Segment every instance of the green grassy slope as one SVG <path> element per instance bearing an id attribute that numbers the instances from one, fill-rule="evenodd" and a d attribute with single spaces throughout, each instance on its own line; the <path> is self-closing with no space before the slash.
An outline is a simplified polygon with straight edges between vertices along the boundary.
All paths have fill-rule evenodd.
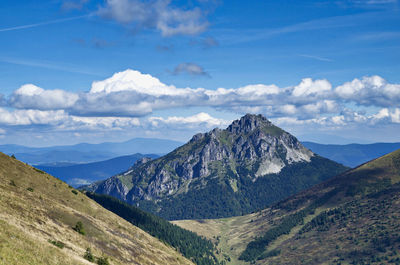
<path id="1" fill-rule="evenodd" d="M 195 221 L 191 220 L 174 223 L 208 237 L 217 243 L 221 260 L 225 260 L 226 264 L 247 264 L 251 263 L 260 264 L 400 264 L 400 149 L 394 152 L 372 161 L 289 198 L 259 212 L 245 216 L 223 219 Z"/>
<path id="2" fill-rule="evenodd" d="M 8 156 L 0 153 L 0 264 L 93 264 L 83 258 L 87 248 L 91 248 L 92 253 L 97 258 L 106 256 L 111 264 L 193 264 L 170 247 L 114 214 L 103 208 L 98 204 L 81 193 L 70 187 L 65 183 L 45 173 Z M 82 222 L 85 235 L 80 234 L 73 229 L 78 222 Z"/>

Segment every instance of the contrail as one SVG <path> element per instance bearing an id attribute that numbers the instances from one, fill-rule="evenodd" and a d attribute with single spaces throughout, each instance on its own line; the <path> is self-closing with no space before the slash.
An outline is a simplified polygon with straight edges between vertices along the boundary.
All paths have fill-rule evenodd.
<path id="1" fill-rule="evenodd" d="M 12 27 L 0 29 L 0 32 L 2 32 L 18 30 L 36 27 L 53 24 L 60 23 L 68 21 L 75 20 L 91 16 L 93 14 L 91 14 L 87 15 L 79 16 L 67 18 L 54 20 L 38 23 L 31 24 L 19 26 Z"/>

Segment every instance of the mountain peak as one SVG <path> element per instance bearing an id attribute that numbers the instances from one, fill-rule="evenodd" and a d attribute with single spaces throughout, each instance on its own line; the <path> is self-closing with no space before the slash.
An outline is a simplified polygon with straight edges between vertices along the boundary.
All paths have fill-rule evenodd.
<path id="1" fill-rule="evenodd" d="M 247 114 L 237 120 L 233 121 L 231 125 L 227 128 L 227 130 L 233 133 L 247 133 L 252 131 L 258 128 L 267 127 L 272 127 L 273 125 L 269 120 L 262 115 L 261 114 L 255 115 L 257 114 Z"/>
<path id="2" fill-rule="evenodd" d="M 194 135 L 189 142 L 164 156 L 146 163 L 134 167 L 130 170 L 106 181 L 94 188 L 97 193 L 105 193 L 114 195 L 121 199 L 149 210 L 158 209 L 157 214 L 170 219 L 176 219 L 222 217 L 248 212 L 264 206 L 296 190 L 286 188 L 282 186 L 278 188 L 276 183 L 286 182 L 291 183 L 305 183 L 305 187 L 333 175 L 339 171 L 334 170 L 330 172 L 330 166 L 318 166 L 322 164 L 330 165 L 336 168 L 336 164 L 315 156 L 311 151 L 307 149 L 293 136 L 273 124 L 261 115 L 247 114 L 234 122 L 226 129 L 222 130 L 217 128 L 208 132 Z M 250 204 L 241 198 L 252 197 L 257 189 L 256 195 Z M 291 175 L 294 169 L 297 176 Z M 203 212 L 197 209 L 210 209 Z M 210 201 L 219 203 L 211 205 Z"/>

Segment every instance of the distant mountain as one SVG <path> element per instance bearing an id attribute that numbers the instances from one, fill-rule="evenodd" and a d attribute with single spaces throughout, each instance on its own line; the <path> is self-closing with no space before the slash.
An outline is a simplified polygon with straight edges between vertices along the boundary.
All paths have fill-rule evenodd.
<path id="1" fill-rule="evenodd" d="M 82 185 L 86 185 L 96 181 L 103 180 L 120 172 L 128 170 L 139 159 L 146 157 L 153 158 L 157 158 L 158 155 L 151 154 L 149 155 L 135 154 L 133 155 L 117 157 L 112 159 L 97 162 L 73 165 L 69 165 L 63 166 L 62 165 L 50 166 L 36 165 L 35 167 L 40 169 L 66 182 L 72 186 L 77 187 Z"/>
<path id="2" fill-rule="evenodd" d="M 41 171 L 4 154 L 0 152 L 0 264 L 43 264 L 56 265 L 111 264 L 115 265 L 132 264 L 194 264 L 190 260 L 185 258 L 173 248 L 164 242 L 157 239 L 113 213 L 105 209 L 82 193 L 72 188 L 65 183 Z"/>
<path id="3" fill-rule="evenodd" d="M 400 221 L 400 150 L 391 153 L 339 175 L 261 211 L 244 216 L 213 220 L 188 220 L 178 221 L 174 223 L 213 240 L 217 245 L 220 260 L 225 260 L 227 264 L 362 264 L 400 264 L 400 234 L 399 229 Z"/>
<path id="4" fill-rule="evenodd" d="M 18 159 L 29 164 L 53 164 L 51 163 L 60 164 L 76 164 L 93 162 L 100 161 L 112 158 L 116 156 L 115 154 L 108 152 L 90 152 L 62 150 L 51 150 L 49 151 L 40 151 L 32 153 L 8 153 L 13 155 Z"/>
<path id="5" fill-rule="evenodd" d="M 400 148 L 400 143 L 385 143 L 363 144 L 350 144 L 344 145 L 324 144 L 320 144 L 312 142 L 302 142 L 303 145 L 308 148 L 315 153 L 347 166 L 351 167 L 355 167 L 371 160 L 379 157 L 390 152 L 392 152 Z"/>
<path id="6" fill-rule="evenodd" d="M 93 144 L 83 143 L 74 145 L 62 146 L 38 147 L 29 147 L 17 145 L 0 145 L 0 151 L 10 155 L 14 154 L 19 159 L 27 163 L 32 164 L 67 163 L 83 163 L 94 162 L 114 158 L 119 156 L 130 155 L 133 153 L 152 154 L 166 154 L 182 144 L 181 142 L 170 140 L 151 138 L 134 138 L 128 141 L 115 143 L 111 142 L 107 142 L 98 144 Z"/>
<path id="7" fill-rule="evenodd" d="M 90 185 L 88 189 L 101 194 L 107 194 L 169 219 L 214 218 L 245 214 L 265 207 L 270 204 L 331 177 L 345 170 L 344 166 L 314 154 L 300 143 L 295 137 L 275 126 L 263 116 L 249 114 L 235 121 L 225 130 L 215 129 L 207 133 L 195 135 L 188 143 L 176 149 L 167 155 L 151 161 L 139 161 L 135 167 L 121 174 L 101 182 Z"/>

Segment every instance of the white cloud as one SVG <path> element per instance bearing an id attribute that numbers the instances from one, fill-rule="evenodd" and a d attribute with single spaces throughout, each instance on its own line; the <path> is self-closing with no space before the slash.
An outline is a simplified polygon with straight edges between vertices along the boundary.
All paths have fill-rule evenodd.
<path id="1" fill-rule="evenodd" d="M 54 90 L 45 90 L 32 84 L 26 84 L 15 90 L 11 97 L 10 102 L 11 106 L 18 108 L 46 110 L 63 109 L 73 106 L 79 97 L 78 95 L 61 90 L 58 89 Z"/>
<path id="2" fill-rule="evenodd" d="M 332 85 L 326 80 L 315 80 L 315 81 L 310 78 L 304 78 L 299 85 L 295 86 L 291 94 L 295 97 L 319 96 L 321 96 L 331 91 Z"/>
<path id="3" fill-rule="evenodd" d="M 349 101 L 355 102 L 361 105 L 369 106 L 373 105 L 382 107 L 391 106 L 398 106 L 400 101 L 400 84 L 390 84 L 385 80 L 381 77 L 377 76 L 372 76 L 370 77 L 363 77 L 361 80 L 357 78 L 350 82 L 347 82 L 342 85 L 335 88 L 335 92 L 339 98 Z"/>
<path id="4" fill-rule="evenodd" d="M 398 108 L 393 109 L 392 111 L 386 108 L 383 108 L 377 113 L 371 116 L 374 122 L 385 121 L 391 122 L 394 123 L 400 123 L 400 109 Z"/>
<path id="5" fill-rule="evenodd" d="M 173 116 L 165 118 L 159 117 L 150 117 L 149 120 L 152 126 L 154 127 L 167 126 L 173 128 L 192 128 L 197 127 L 197 128 L 201 127 L 212 128 L 217 127 L 226 126 L 231 122 L 223 119 L 214 118 L 207 113 L 202 112 L 195 115 L 187 117 L 183 117 Z"/>
<path id="6" fill-rule="evenodd" d="M 200 88 L 180 88 L 165 84 L 153 76 L 129 69 L 104 80 L 94 82 L 88 92 L 72 93 L 62 90 L 46 90 L 31 84 L 24 85 L 14 91 L 6 101 L 13 110 L 0 109 L 0 124 L 16 125 L 45 124 L 53 125 L 59 123 L 58 128 L 65 130 L 71 128 L 109 130 L 117 128 L 145 127 L 150 126 L 146 119 L 141 118 L 151 114 L 156 110 L 172 109 L 179 107 L 207 107 L 226 112 L 245 113 L 261 113 L 286 124 L 316 124 L 334 126 L 344 126 L 351 123 L 362 124 L 391 123 L 399 123 L 400 117 L 398 106 L 400 101 L 400 85 L 390 83 L 378 76 L 365 77 L 348 82 L 334 88 L 329 81 L 305 78 L 298 85 L 281 88 L 275 85 L 254 84 L 236 88 L 219 88 L 215 90 Z M 224 122 L 205 113 L 201 113 L 190 117 L 171 117 L 167 118 L 155 117 L 150 118 L 151 124 L 159 126 L 166 126 L 174 124 L 182 127 L 203 125 L 208 128 Z M 364 114 L 371 107 L 382 109 L 374 114 Z"/>
<path id="7" fill-rule="evenodd" d="M 170 4 L 171 0 L 142 1 L 138 0 L 106 0 L 106 4 L 97 11 L 100 16 L 115 20 L 126 25 L 132 25 L 139 29 L 144 28 L 160 30 L 163 36 L 184 35 L 191 35 L 201 33 L 208 27 L 208 23 L 205 19 L 203 14 L 199 8 L 195 8 L 190 10 L 186 10 L 174 7 Z"/>
<path id="8" fill-rule="evenodd" d="M 129 69 L 122 72 L 115 73 L 112 77 L 101 81 L 97 81 L 93 82 L 89 93 L 98 93 L 103 92 L 107 94 L 114 92 L 125 91 L 134 91 L 145 94 L 154 95 L 172 95 L 176 94 L 176 89 L 173 87 L 170 88 L 164 84 L 160 82 L 160 80 L 148 74 L 143 74 L 137 71 Z"/>
<path id="9" fill-rule="evenodd" d="M 75 127 L 83 128 L 88 129 L 114 129 L 119 130 L 124 128 L 128 128 L 140 126 L 141 124 L 138 118 L 108 117 L 83 117 L 71 116 L 71 120 Z M 67 125 L 65 128 L 69 129 Z"/>
<path id="10" fill-rule="evenodd" d="M 35 125 L 44 124 L 56 124 L 64 120 L 68 115 L 62 110 L 52 111 L 30 110 L 19 110 L 9 111 L 3 108 L 0 108 L 0 124 L 7 125 L 28 125 L 37 124 Z"/>

